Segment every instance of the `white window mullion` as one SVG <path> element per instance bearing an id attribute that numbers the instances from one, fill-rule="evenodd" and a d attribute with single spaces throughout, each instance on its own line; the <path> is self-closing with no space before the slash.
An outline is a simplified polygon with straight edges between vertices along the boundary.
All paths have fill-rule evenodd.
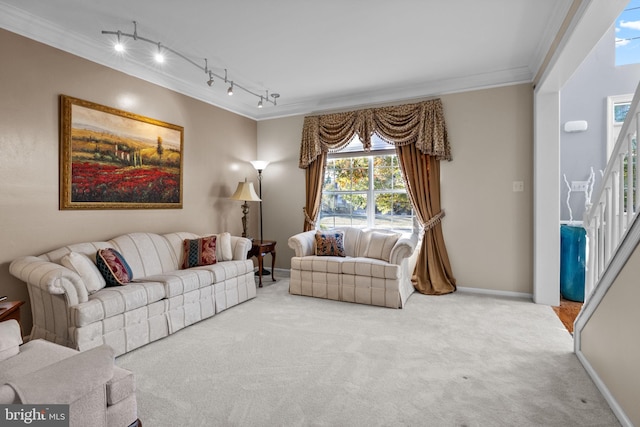
<path id="1" fill-rule="evenodd" d="M 373 182 L 374 176 L 373 166 L 374 166 L 373 160 L 373 156 L 368 156 L 368 163 L 369 167 L 368 170 L 369 182 L 367 194 L 367 218 L 368 228 L 373 228 L 375 224 L 375 201 L 373 188 L 375 187 Z"/>

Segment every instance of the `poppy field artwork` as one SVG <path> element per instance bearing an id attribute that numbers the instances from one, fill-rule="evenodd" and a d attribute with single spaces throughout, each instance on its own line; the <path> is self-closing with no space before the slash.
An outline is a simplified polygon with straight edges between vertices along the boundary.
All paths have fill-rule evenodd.
<path id="1" fill-rule="evenodd" d="M 183 127 L 178 126 L 101 105 L 61 95 L 60 209 L 107 209 L 182 208 Z"/>

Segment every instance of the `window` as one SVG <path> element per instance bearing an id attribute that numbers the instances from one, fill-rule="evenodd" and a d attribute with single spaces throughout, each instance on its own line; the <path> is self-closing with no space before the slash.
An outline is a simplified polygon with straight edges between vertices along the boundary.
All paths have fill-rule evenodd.
<path id="1" fill-rule="evenodd" d="M 630 64 L 635 64 L 640 62 L 640 55 L 637 54 L 640 50 L 640 0 L 631 0 L 625 9 L 616 20 L 615 25 L 615 65 L 618 66 Z"/>
<path id="2" fill-rule="evenodd" d="M 413 212 L 393 147 L 380 140 L 373 141 L 373 149 L 370 153 L 352 152 L 358 148 L 362 150 L 361 142 L 356 139 L 340 153 L 329 155 L 325 172 L 319 223 L 320 229 L 328 229 L 338 226 L 351 226 L 365 228 L 382 228 L 402 232 L 413 232 Z"/>
<path id="3" fill-rule="evenodd" d="M 608 162 L 617 142 L 623 124 L 630 109 L 633 96 L 631 93 L 627 95 L 611 96 L 607 98 L 607 126 L 608 130 L 607 147 L 607 160 Z M 626 213 L 627 205 L 627 194 L 628 184 L 627 177 L 629 170 L 629 157 L 625 156 L 623 163 L 623 171 L 624 199 L 623 204 Z M 632 168 L 633 176 L 637 177 L 637 141 L 635 137 L 631 140 L 632 160 Z M 637 204 L 636 190 L 634 186 L 632 203 Z"/>
<path id="4" fill-rule="evenodd" d="M 631 105 L 633 94 L 626 94 L 628 95 L 609 96 L 607 99 L 607 132 L 607 162 L 615 146 L 624 121 Z"/>

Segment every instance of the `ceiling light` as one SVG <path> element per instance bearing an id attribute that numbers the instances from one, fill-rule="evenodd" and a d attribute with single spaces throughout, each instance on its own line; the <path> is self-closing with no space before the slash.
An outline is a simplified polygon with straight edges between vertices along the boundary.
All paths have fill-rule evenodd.
<path id="1" fill-rule="evenodd" d="M 154 57 L 157 63 L 162 63 L 164 62 L 164 57 L 161 48 L 161 44 L 159 41 L 157 45 L 158 46 L 158 50 Z"/>
<path id="2" fill-rule="evenodd" d="M 117 41 L 115 45 L 114 44 L 114 49 L 118 52 L 124 52 L 124 47 L 122 43 L 121 42 L 120 36 L 121 32 L 119 31 L 118 30 L 117 37 Z"/>
<path id="3" fill-rule="evenodd" d="M 214 84 L 214 77 L 222 80 L 226 83 L 230 83 L 227 93 L 231 96 L 237 88 L 248 94 L 259 98 L 258 108 L 262 108 L 265 101 L 275 106 L 277 105 L 277 100 L 279 94 L 270 94 L 266 90 L 266 96 L 259 94 L 248 88 L 228 79 L 226 68 L 225 70 L 224 77 L 209 69 L 207 59 L 203 59 L 205 63 L 204 68 L 191 58 L 182 53 L 163 45 L 159 42 L 138 35 L 137 28 L 137 22 L 133 20 L 134 29 L 133 33 L 125 33 L 120 30 L 114 31 L 110 31 L 102 30 L 102 34 L 109 35 L 114 35 L 118 38 L 114 47 L 117 52 L 124 52 L 124 46 L 121 42 L 121 37 L 127 37 L 136 41 L 140 41 L 156 45 L 157 51 L 154 56 L 155 60 L 159 63 L 163 63 L 167 52 L 179 57 L 208 74 L 209 79 L 206 82 L 209 87 Z"/>

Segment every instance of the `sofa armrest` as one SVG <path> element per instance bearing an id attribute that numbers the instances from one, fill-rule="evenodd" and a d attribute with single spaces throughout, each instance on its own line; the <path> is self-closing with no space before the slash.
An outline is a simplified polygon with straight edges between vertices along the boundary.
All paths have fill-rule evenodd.
<path id="1" fill-rule="evenodd" d="M 88 301 L 88 293 L 85 285 L 81 277 L 73 271 L 59 264 L 53 263 L 34 256 L 23 256 L 11 262 L 9 269 L 10 273 L 15 277 L 23 281 L 28 285 L 37 287 L 51 294 L 65 295 L 69 306 L 76 305 L 79 303 Z"/>
<path id="2" fill-rule="evenodd" d="M 106 384 L 113 375 L 115 354 L 113 349 L 107 345 L 102 346 L 79 353 L 16 379 L 8 383 L 18 396 L 21 403 L 39 404 L 43 403 L 58 404 L 69 404 L 78 400 L 96 388 L 102 386 L 106 387 Z"/>
<path id="3" fill-rule="evenodd" d="M 304 232 L 297 234 L 293 236 L 288 239 L 288 246 L 295 251 L 295 256 L 299 257 L 315 255 L 315 237 L 316 231 L 312 230 L 310 231 Z"/>
<path id="4" fill-rule="evenodd" d="M 391 250 L 389 262 L 392 264 L 400 265 L 405 258 L 409 258 L 414 252 L 416 248 L 418 237 L 414 234 L 409 237 L 404 237 L 399 239 Z"/>
<path id="5" fill-rule="evenodd" d="M 236 236 L 231 236 L 231 243 L 233 256 L 232 259 L 235 260 L 246 260 L 248 253 L 251 249 L 252 245 L 251 240 L 247 238 Z"/>

